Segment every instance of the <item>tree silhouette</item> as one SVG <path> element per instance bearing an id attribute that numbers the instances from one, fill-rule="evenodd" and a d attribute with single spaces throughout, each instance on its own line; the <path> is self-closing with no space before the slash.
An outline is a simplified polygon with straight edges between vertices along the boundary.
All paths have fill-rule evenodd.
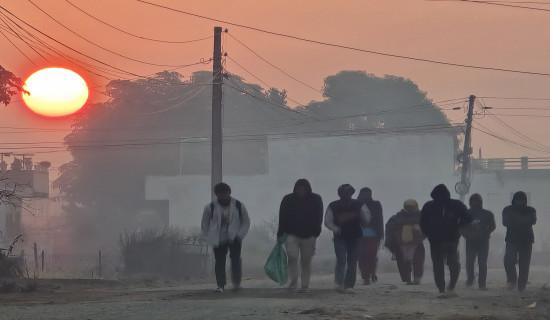
<path id="1" fill-rule="evenodd" d="M 20 92 L 29 93 L 23 89 L 23 81 L 19 78 L 9 71 L 0 66 L 0 102 L 7 106 L 11 101 L 11 97 Z"/>
<path id="2" fill-rule="evenodd" d="M 425 92 L 420 91 L 417 85 L 410 80 L 400 77 L 389 75 L 380 77 L 361 71 L 342 71 L 337 74 L 330 76 L 325 79 L 323 91 L 324 101 L 310 103 L 301 109 L 312 115 L 343 119 L 335 125 L 344 126 L 351 130 L 383 128 L 401 128 L 418 127 L 430 125 L 442 125 L 449 124 L 448 120 L 439 108 L 428 99 Z"/>

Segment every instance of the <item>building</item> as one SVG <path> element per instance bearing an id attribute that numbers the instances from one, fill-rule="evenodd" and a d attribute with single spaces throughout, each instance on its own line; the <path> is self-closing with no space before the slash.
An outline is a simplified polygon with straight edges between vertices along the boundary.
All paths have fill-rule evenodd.
<path id="1" fill-rule="evenodd" d="M 247 206 L 253 224 L 268 221 L 277 214 L 282 196 L 292 191 L 294 183 L 298 178 L 308 178 L 315 192 L 322 196 L 326 206 L 329 202 L 337 199 L 337 187 L 344 183 L 350 183 L 358 190 L 363 187 L 371 187 L 375 198 L 383 202 L 386 218 L 401 209 L 404 199 L 415 198 L 420 203 L 429 200 L 429 193 L 436 184 L 445 183 L 451 187 L 458 181 L 455 162 L 457 149 L 456 128 L 450 127 L 434 131 L 390 133 L 379 132 L 366 134 L 350 131 L 344 135 L 314 135 L 304 136 L 274 135 L 264 140 L 251 141 L 258 150 L 248 152 L 235 152 L 244 141 L 224 141 L 224 181 L 231 185 L 233 195 Z M 149 176 L 146 181 L 146 200 L 169 200 L 169 225 L 184 228 L 194 228 L 199 226 L 204 205 L 210 202 L 210 143 L 188 144 L 183 154 L 183 174 L 178 176 Z M 203 167 L 195 174 L 186 164 L 191 165 L 199 161 Z M 243 163 L 247 163 L 250 171 L 243 171 Z M 250 164 L 250 157 L 255 159 L 254 165 Z"/>

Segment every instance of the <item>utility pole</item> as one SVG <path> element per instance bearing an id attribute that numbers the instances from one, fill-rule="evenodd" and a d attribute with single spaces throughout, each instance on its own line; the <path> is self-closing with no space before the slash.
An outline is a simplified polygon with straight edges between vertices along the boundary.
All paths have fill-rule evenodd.
<path id="1" fill-rule="evenodd" d="M 461 181 L 455 185 L 455 189 L 460 195 L 460 200 L 464 202 L 465 198 L 465 195 L 469 193 L 470 183 L 469 178 L 470 162 L 470 156 L 472 152 L 471 143 L 471 134 L 473 114 L 474 104 L 476 98 L 473 94 L 469 98 L 469 104 L 466 122 L 466 127 L 464 144 L 462 156 L 462 162 Z"/>
<path id="2" fill-rule="evenodd" d="M 212 200 L 215 200 L 214 187 L 217 183 L 222 182 L 222 81 L 223 83 L 222 72 L 223 72 L 221 58 L 222 58 L 221 47 L 221 41 L 222 27 L 214 27 L 214 42 L 213 65 L 212 107 L 212 126 L 211 149 L 211 184 Z"/>

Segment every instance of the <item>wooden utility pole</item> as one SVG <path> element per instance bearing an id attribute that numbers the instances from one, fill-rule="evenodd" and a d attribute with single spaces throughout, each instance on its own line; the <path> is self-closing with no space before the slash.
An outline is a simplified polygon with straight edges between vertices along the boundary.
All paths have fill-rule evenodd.
<path id="1" fill-rule="evenodd" d="M 472 152 L 471 143 L 471 131 L 472 127 L 473 113 L 474 105 L 476 97 L 472 94 L 469 98 L 469 104 L 466 122 L 466 127 L 464 144 L 462 156 L 462 163 L 461 180 L 455 187 L 456 191 L 460 194 L 460 200 L 464 202 L 465 198 L 465 195 L 469 193 L 470 183 L 469 177 L 470 163 L 470 156 Z"/>
<path id="2" fill-rule="evenodd" d="M 214 42 L 213 65 L 212 107 L 212 126 L 211 149 L 211 163 L 212 167 L 211 172 L 211 184 L 212 200 L 216 199 L 213 191 L 214 187 L 217 183 L 222 182 L 222 91 L 223 73 L 221 58 L 222 58 L 221 45 L 221 41 L 222 27 L 214 27 Z"/>

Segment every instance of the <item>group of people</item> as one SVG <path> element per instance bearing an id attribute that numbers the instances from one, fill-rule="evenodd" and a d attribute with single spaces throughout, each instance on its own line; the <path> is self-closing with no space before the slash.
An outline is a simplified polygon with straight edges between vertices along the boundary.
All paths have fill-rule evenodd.
<path id="1" fill-rule="evenodd" d="M 298 179 L 295 184 L 293 191 L 281 200 L 277 237 L 286 235 L 286 248 L 288 260 L 289 291 L 309 292 L 312 259 L 315 253 L 316 241 L 322 230 L 322 224 L 333 233 L 334 252 L 336 257 L 335 278 L 336 290 L 341 293 L 354 293 L 358 264 L 364 285 L 376 282 L 377 254 L 382 240 L 396 262 L 402 281 L 410 285 L 420 285 L 424 270 L 425 251 L 424 240 L 428 239 L 433 266 L 434 280 L 442 298 L 453 296 L 461 268 L 458 250 L 461 235 L 466 239 L 466 286 L 472 286 L 475 280 L 474 264 L 477 258 L 479 268 L 478 281 L 479 289 L 486 290 L 487 264 L 490 236 L 496 227 L 493 213 L 483 208 L 483 200 L 479 194 L 473 194 L 469 200 L 470 210 L 459 200 L 451 199 L 451 194 L 445 185 L 441 184 L 435 187 L 431 193 L 432 200 L 425 203 L 421 210 L 415 199 L 406 200 L 401 211 L 389 218 L 385 226 L 381 202 L 372 199 L 372 189 L 362 188 L 354 200 L 355 189 L 349 184 L 341 185 L 337 191 L 339 199 L 330 203 L 323 214 L 323 199 L 313 191 L 308 179 Z M 203 212 L 201 227 L 208 244 L 213 245 L 217 291 L 223 292 L 226 284 L 225 264 L 228 251 L 230 256 L 232 281 L 234 290 L 239 290 L 242 276 L 241 246 L 250 226 L 250 220 L 245 205 L 231 196 L 231 189 L 226 183 L 218 183 L 214 189 L 217 200 L 206 205 Z M 504 208 L 502 221 L 507 230 L 504 262 L 509 288 L 524 291 L 527 283 L 534 235 L 532 226 L 536 223 L 536 210 L 527 205 L 527 195 L 521 191 L 514 194 L 511 205 Z M 448 287 L 445 281 L 445 262 L 451 272 Z M 519 264 L 519 277 L 515 266 Z"/>

